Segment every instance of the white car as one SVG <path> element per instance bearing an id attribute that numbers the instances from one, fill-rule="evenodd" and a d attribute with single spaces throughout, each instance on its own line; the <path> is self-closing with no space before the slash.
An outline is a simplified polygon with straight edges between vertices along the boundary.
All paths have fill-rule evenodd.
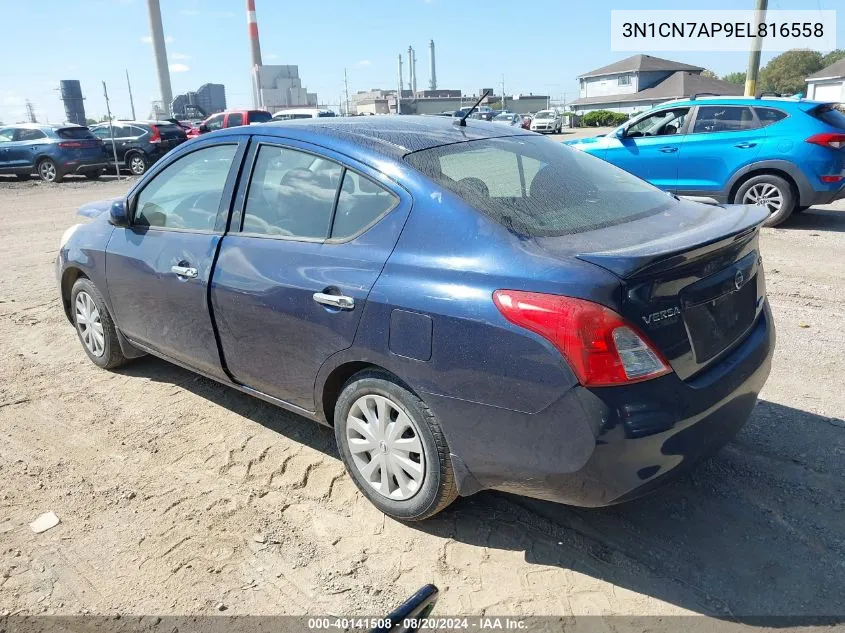
<path id="1" fill-rule="evenodd" d="M 296 109 L 292 109 L 280 110 L 273 115 L 273 120 L 288 120 L 314 118 L 333 117 L 338 116 L 333 112 L 334 111 L 316 108 L 300 108 Z"/>
<path id="2" fill-rule="evenodd" d="M 543 133 L 560 133 L 563 123 L 563 118 L 557 110 L 543 110 L 538 112 L 532 119 L 530 127 L 531 131 Z"/>
<path id="3" fill-rule="evenodd" d="M 496 116 L 492 119 L 493 122 L 499 124 L 503 124 L 511 126 L 522 127 L 523 123 L 523 119 L 522 115 L 515 113 L 503 113 Z"/>

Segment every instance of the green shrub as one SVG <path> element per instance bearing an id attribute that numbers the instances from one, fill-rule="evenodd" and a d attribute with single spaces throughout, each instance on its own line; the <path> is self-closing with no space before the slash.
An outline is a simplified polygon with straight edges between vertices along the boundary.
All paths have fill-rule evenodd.
<path id="1" fill-rule="evenodd" d="M 628 120 L 629 116 L 625 114 L 604 110 L 596 110 L 584 114 L 581 119 L 583 125 L 589 127 L 597 127 L 616 126 L 621 124 Z"/>

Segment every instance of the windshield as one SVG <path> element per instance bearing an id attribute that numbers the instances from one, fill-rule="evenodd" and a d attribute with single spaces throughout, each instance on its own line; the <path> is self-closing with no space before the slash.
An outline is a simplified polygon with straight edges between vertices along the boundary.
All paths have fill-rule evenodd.
<path id="1" fill-rule="evenodd" d="M 550 119 L 554 118 L 554 114 L 552 112 L 548 111 L 540 111 L 542 112 L 538 112 L 535 116 L 536 119 Z"/>
<path id="2" fill-rule="evenodd" d="M 667 194 L 630 174 L 600 159 L 547 139 L 520 136 L 479 140 L 437 147 L 409 154 L 404 159 L 437 183 L 447 188 L 477 209 L 514 232 L 533 237 L 550 237 L 582 232 L 626 222 L 655 213 L 669 206 L 673 201 Z"/>

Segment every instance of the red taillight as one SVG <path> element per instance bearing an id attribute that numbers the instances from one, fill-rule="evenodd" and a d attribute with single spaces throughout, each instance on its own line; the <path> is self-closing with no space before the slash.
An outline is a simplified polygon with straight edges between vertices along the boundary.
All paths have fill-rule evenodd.
<path id="1" fill-rule="evenodd" d="M 806 139 L 806 142 L 835 149 L 841 149 L 845 147 L 845 134 L 837 133 L 818 133 Z"/>
<path id="2" fill-rule="evenodd" d="M 602 305 L 581 299 L 540 293 L 497 289 L 492 296 L 499 311 L 511 322 L 539 334 L 554 344 L 567 361 L 581 384 L 588 386 L 605 386 L 625 384 L 654 378 L 672 372 L 666 362 L 650 343 L 619 315 Z"/>
<path id="3" fill-rule="evenodd" d="M 844 176 L 840 175 L 824 175 L 819 177 L 823 183 L 835 183 L 843 180 Z"/>
<path id="4" fill-rule="evenodd" d="M 65 141 L 58 143 L 58 147 L 64 149 L 78 149 L 83 147 L 83 144 L 78 141 Z"/>
<path id="5" fill-rule="evenodd" d="M 149 127 L 151 127 L 152 133 L 148 142 L 151 143 L 160 143 L 162 139 L 161 138 L 160 132 L 157 126 L 153 125 Z"/>

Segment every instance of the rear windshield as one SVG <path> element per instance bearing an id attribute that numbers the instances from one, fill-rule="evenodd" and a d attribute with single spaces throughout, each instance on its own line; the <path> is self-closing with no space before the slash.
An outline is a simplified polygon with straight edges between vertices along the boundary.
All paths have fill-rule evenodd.
<path id="1" fill-rule="evenodd" d="M 56 133 L 59 138 L 66 139 L 91 139 L 96 138 L 87 127 L 71 127 L 67 128 L 56 129 Z"/>
<path id="2" fill-rule="evenodd" d="M 269 112 L 263 111 L 251 111 L 249 114 L 249 119 L 251 123 L 258 123 L 270 121 L 272 120 L 272 116 Z"/>
<path id="3" fill-rule="evenodd" d="M 812 111 L 813 116 L 834 127 L 845 129 L 845 104 L 830 104 L 819 107 Z"/>
<path id="4" fill-rule="evenodd" d="M 436 182 L 458 195 L 469 204 L 512 231 L 531 237 L 548 237 L 577 233 L 626 222 L 656 213 L 670 206 L 673 201 L 668 194 L 600 159 L 544 138 L 518 136 L 465 142 L 428 149 L 409 154 L 404 159 Z"/>

